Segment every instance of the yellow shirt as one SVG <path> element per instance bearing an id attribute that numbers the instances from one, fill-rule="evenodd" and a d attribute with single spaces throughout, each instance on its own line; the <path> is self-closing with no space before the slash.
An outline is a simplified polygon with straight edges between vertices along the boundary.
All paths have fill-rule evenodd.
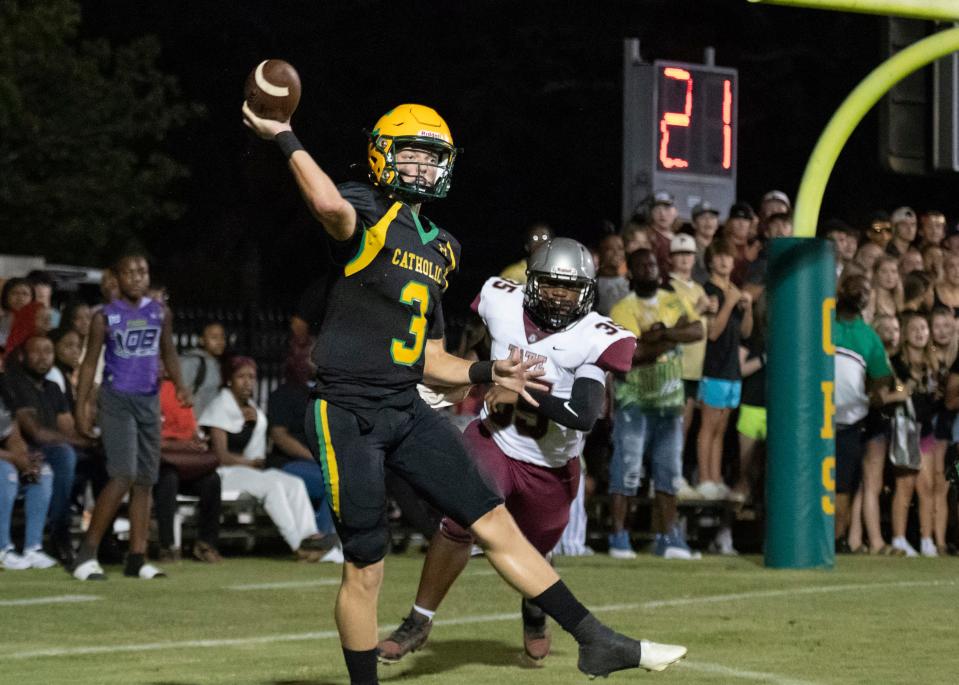
<path id="1" fill-rule="evenodd" d="M 527 270 L 527 259 L 523 259 L 504 268 L 499 277 L 514 281 L 518 283 L 525 284 L 527 281 L 526 269 Z"/>
<path id="2" fill-rule="evenodd" d="M 643 366 L 634 366 L 626 376 L 625 382 L 617 382 L 615 386 L 615 398 L 620 407 L 635 403 L 644 410 L 680 412 L 684 401 L 684 393 L 682 381 L 683 365 L 678 346 L 662 354 L 654 363 Z M 658 322 L 671 329 L 680 319 L 699 320 L 695 310 L 673 291 L 659 289 L 653 297 L 641 298 L 632 291 L 612 307 L 609 318 L 639 336 Z"/>
<path id="3" fill-rule="evenodd" d="M 694 308 L 675 292 L 659 289 L 653 297 L 642 299 L 634 292 L 629 293 L 612 307 L 610 316 L 615 322 L 633 332 L 637 337 L 659 322 L 671 329 L 684 315 L 692 322 L 700 319 Z"/>
<path id="4" fill-rule="evenodd" d="M 702 340 L 682 345 L 681 349 L 683 357 L 683 380 L 699 380 L 702 376 L 703 362 L 707 343 L 705 335 Z M 705 297 L 705 290 L 700 284 L 693 280 L 685 281 L 671 274 L 670 283 L 675 293 L 685 301 L 694 314 L 690 317 L 690 321 L 699 321 L 703 317 L 695 311 L 696 304 L 701 297 Z"/>

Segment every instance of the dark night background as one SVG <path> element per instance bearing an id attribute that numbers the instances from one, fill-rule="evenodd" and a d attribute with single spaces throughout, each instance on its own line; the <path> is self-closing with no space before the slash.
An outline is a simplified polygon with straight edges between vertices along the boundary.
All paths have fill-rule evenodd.
<path id="1" fill-rule="evenodd" d="M 205 105 L 208 114 L 168 139 L 169 152 L 190 167 L 192 177 L 175 188 L 190 208 L 176 224 L 158 226 L 148 242 L 159 273 L 180 303 L 279 305 L 287 308 L 325 267 L 322 228 L 308 217 L 275 146 L 254 139 L 241 124 L 242 84 L 251 68 L 267 57 L 282 57 L 298 67 L 304 94 L 292 122 L 301 140 L 335 181 L 350 178 L 350 164 L 364 160 L 364 129 L 395 104 L 412 101 L 434 106 L 450 124 L 456 144 L 466 150 L 457 163 L 451 196 L 423 211 L 463 242 L 463 270 L 452 286 L 445 305 L 453 315 L 464 310 L 485 277 L 521 256 L 522 230 L 535 218 L 550 222 L 559 233 L 590 243 L 597 239 L 603 219 L 620 220 L 622 38 L 639 36 L 644 58 L 701 62 L 704 46 L 715 46 L 717 65 L 739 68 L 739 196 L 755 204 L 769 188 L 781 188 L 794 197 L 807 159 L 826 122 L 850 90 L 884 58 L 880 17 L 752 5 L 742 0 L 652 0 L 631 2 L 381 1 L 230 3 L 203 0 L 151 3 L 101 0 L 83 2 L 83 37 L 104 37 L 118 45 L 145 34 L 155 34 L 163 45 L 161 68 L 178 77 L 185 99 Z M 821 220 L 834 215 L 861 225 L 874 208 L 939 207 L 953 223 L 959 212 L 954 176 L 908 177 L 882 172 L 878 152 L 878 118 L 874 111 L 857 129 L 839 160 L 826 192 Z"/>

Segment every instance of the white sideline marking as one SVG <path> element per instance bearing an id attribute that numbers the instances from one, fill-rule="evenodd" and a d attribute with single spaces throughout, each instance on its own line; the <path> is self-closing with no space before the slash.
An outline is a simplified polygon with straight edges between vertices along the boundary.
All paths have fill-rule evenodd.
<path id="1" fill-rule="evenodd" d="M 225 589 L 236 591 L 270 590 L 281 589 L 291 589 L 309 587 L 332 586 L 338 586 L 341 582 L 341 578 L 328 578 L 318 580 L 278 582 L 254 584 L 242 584 L 226 586 Z"/>
<path id="2" fill-rule="evenodd" d="M 814 685 L 814 681 L 799 680 L 771 673 L 735 669 L 718 664 L 705 662 L 684 660 L 677 663 L 676 666 L 689 670 L 743 680 L 751 680 L 779 685 Z"/>
<path id="3" fill-rule="evenodd" d="M 75 603 L 95 601 L 103 598 L 99 596 L 87 595 L 62 595 L 58 596 L 54 596 L 7 600 L 0 600 L 0 606 L 26 606 L 50 604 Z"/>
<path id="4" fill-rule="evenodd" d="M 330 586 L 339 586 L 341 578 L 326 578 L 321 579 L 302 581 L 292 581 L 252 584 L 241 584 L 225 586 L 226 590 L 238 591 L 275 590 Z M 497 575 L 493 569 L 466 573 L 462 577 L 475 577 L 482 576 Z"/>
<path id="5" fill-rule="evenodd" d="M 0 654 L 0 660 L 18 660 L 41 657 L 53 657 L 191 648 L 201 648 L 235 646 L 329 639 L 338 637 L 338 632 L 331 630 L 294 634 L 282 634 L 230 639 L 175 641 L 122 645 L 112 645 L 66 648 L 56 648 Z M 837 585 L 684 598 L 669 600 L 656 600 L 647 602 L 598 606 L 591 609 L 596 613 L 690 605 L 803 594 L 817 594 L 882 589 L 894 587 L 956 586 L 957 581 L 902 581 L 885 583 Z M 519 619 L 519 612 L 469 616 L 435 621 L 436 625 L 463 625 Z M 717 664 L 699 664 L 704 668 L 727 668 Z M 744 679 L 754 679 L 754 672 L 742 671 Z M 384 633 L 395 629 L 394 625 L 380 628 Z M 781 685 L 797 682 L 783 679 Z M 730 674 L 736 673 L 735 669 L 728 669 Z"/>

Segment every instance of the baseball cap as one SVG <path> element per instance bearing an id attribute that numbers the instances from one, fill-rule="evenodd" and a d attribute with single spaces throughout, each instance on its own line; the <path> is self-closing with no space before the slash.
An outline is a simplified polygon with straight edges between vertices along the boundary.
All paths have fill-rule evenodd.
<path id="1" fill-rule="evenodd" d="M 719 217 L 719 212 L 709 201 L 703 201 L 693 207 L 691 215 L 691 218 L 695 220 L 699 215 L 706 213 L 711 213 Z"/>
<path id="2" fill-rule="evenodd" d="M 913 209 L 907 206 L 902 206 L 893 211 L 890 220 L 893 225 L 902 221 L 909 219 L 916 220 L 916 215 Z"/>
<path id="3" fill-rule="evenodd" d="M 748 203 L 740 201 L 732 205 L 729 212 L 728 218 L 732 219 L 735 218 L 740 218 L 752 220 L 755 216 L 754 210 Z"/>
<path id="4" fill-rule="evenodd" d="M 769 201 L 778 201 L 784 203 L 787 207 L 791 209 L 791 203 L 787 194 L 780 190 L 770 190 L 762 197 L 762 203 Z"/>
<path id="5" fill-rule="evenodd" d="M 677 233 L 672 239 L 670 243 L 670 253 L 696 253 L 696 244 L 693 237 L 684 233 Z"/>
<path id="6" fill-rule="evenodd" d="M 663 204 L 672 206 L 674 203 L 674 199 L 671 193 L 667 191 L 657 191 L 653 193 L 652 204 L 653 206 Z"/>

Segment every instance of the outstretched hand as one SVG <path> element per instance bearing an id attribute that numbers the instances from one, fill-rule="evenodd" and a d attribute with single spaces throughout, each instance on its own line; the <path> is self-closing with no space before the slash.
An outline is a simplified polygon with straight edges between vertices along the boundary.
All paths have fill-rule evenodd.
<path id="1" fill-rule="evenodd" d="M 244 125 L 250 129 L 259 137 L 266 140 L 272 140 L 280 132 L 293 130 L 288 119 L 285 123 L 259 117 L 250 108 L 245 100 L 242 107 Z"/>
<path id="2" fill-rule="evenodd" d="M 506 389 L 516 392 L 533 406 L 539 406 L 537 401 L 529 394 L 528 390 L 550 391 L 548 386 L 534 380 L 545 375 L 545 368 L 535 368 L 542 364 L 542 360 L 535 357 L 524 361 L 520 350 L 514 349 L 509 358 L 495 361 L 492 373 L 494 383 Z"/>

